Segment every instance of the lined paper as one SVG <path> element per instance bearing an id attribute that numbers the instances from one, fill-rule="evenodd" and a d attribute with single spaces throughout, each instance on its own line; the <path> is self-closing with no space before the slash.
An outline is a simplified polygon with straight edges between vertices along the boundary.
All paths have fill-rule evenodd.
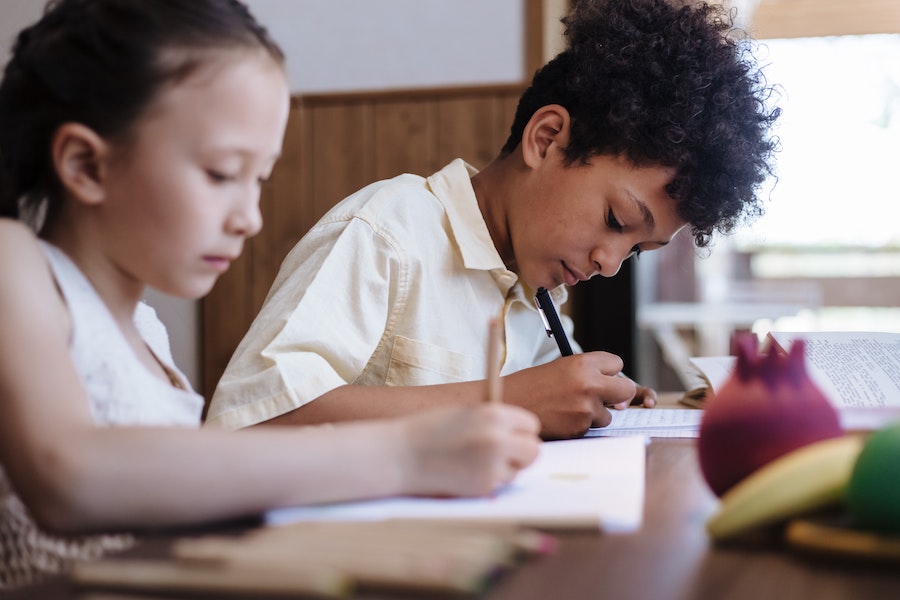
<path id="1" fill-rule="evenodd" d="M 591 428 L 584 437 L 611 437 L 639 435 L 649 437 L 669 437 L 694 438 L 698 437 L 703 411 L 695 409 L 675 409 L 630 407 L 624 410 L 610 410 L 613 420 L 611 424 L 604 428 Z"/>

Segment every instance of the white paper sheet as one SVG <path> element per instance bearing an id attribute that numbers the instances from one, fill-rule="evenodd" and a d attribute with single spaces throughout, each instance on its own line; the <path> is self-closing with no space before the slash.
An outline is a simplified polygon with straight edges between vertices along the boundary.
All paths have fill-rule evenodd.
<path id="1" fill-rule="evenodd" d="M 271 525 L 314 520 L 378 520 L 398 518 L 417 519 L 450 519 L 508 521 L 539 527 L 597 529 L 616 533 L 629 532 L 639 529 L 642 520 L 644 495 L 646 438 L 641 437 L 616 437 L 545 442 L 536 461 L 520 473 L 514 482 L 487 498 L 419 498 L 407 497 L 273 510 L 266 513 L 266 522 Z"/>
<path id="2" fill-rule="evenodd" d="M 613 420 L 611 424 L 604 428 L 591 428 L 584 437 L 612 437 L 640 435 L 650 437 L 670 437 L 693 438 L 698 437 L 703 411 L 696 409 L 670 409 L 658 408 L 648 409 L 637 407 L 631 407 L 624 410 L 610 410 Z"/>

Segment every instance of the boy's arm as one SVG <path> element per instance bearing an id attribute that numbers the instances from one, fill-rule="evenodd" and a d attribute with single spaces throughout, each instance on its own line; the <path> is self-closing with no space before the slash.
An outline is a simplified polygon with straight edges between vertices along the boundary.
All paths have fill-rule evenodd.
<path id="1" fill-rule="evenodd" d="M 618 376 L 622 366 L 621 359 L 609 353 L 590 352 L 558 359 L 547 364 L 521 370 L 503 378 L 503 403 L 524 408 L 535 414 L 541 422 L 541 436 L 546 439 L 581 437 L 591 426 L 598 427 L 607 426 L 612 419 L 606 407 L 628 401 L 634 396 L 635 386 L 630 380 Z M 338 421 L 390 417 L 413 413 L 424 408 L 442 405 L 473 405 L 486 402 L 484 380 L 427 386 L 342 386 L 298 409 L 288 412 L 268 422 L 280 424 L 307 425 Z"/>
<path id="2" fill-rule="evenodd" d="M 390 312 L 389 299 L 397 296 L 395 271 L 403 266 L 395 248 L 385 242 L 364 223 L 352 219 L 318 226 L 308 233 L 286 258 L 262 308 L 232 357 L 213 395 L 206 423 L 231 429 L 253 425 L 280 416 L 355 380 L 362 372 L 383 336 Z"/>

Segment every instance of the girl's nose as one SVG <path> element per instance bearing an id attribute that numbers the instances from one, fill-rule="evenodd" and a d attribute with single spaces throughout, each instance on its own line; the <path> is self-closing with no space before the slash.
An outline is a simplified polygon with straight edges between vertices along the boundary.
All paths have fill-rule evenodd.
<path id="1" fill-rule="evenodd" d="M 241 200 L 239 204 L 229 216 L 227 225 L 229 232 L 247 238 L 254 236 L 261 230 L 262 224 L 262 217 L 260 207 L 260 194 L 258 188 L 251 194 L 248 193 L 246 198 Z"/>

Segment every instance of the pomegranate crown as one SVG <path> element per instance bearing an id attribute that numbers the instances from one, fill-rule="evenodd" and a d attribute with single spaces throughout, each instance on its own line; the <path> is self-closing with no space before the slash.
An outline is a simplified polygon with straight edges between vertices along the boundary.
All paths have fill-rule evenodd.
<path id="1" fill-rule="evenodd" d="M 763 353 L 759 352 L 755 334 L 740 337 L 737 341 L 737 355 L 736 374 L 740 380 L 746 382 L 756 378 L 761 380 L 770 388 L 774 388 L 778 383 L 783 381 L 798 387 L 808 380 L 805 363 L 805 342 L 801 339 L 795 340 L 786 354 L 780 351 L 775 343 L 769 344 L 767 351 Z"/>

